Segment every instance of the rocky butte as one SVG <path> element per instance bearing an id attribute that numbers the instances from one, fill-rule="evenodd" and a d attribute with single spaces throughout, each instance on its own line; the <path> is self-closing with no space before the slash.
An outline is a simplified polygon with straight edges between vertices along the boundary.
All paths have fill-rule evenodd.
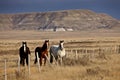
<path id="1" fill-rule="evenodd" d="M 0 14 L 0 31 L 7 30 L 33 30 L 50 31 L 81 31 L 81 30 L 85 31 L 102 29 L 109 30 L 115 30 L 120 29 L 120 21 L 106 14 L 102 13 L 96 13 L 90 10 L 64 10 L 62 11 L 45 12 L 23 13 L 11 14 Z"/>

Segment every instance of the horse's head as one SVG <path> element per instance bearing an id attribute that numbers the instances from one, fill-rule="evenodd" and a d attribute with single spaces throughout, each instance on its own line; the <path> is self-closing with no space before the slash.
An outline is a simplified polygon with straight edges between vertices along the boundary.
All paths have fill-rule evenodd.
<path id="1" fill-rule="evenodd" d="M 61 50 L 65 49 L 64 48 L 63 43 L 64 45 L 64 40 L 61 40 L 59 44 Z"/>
<path id="2" fill-rule="evenodd" d="M 45 40 L 45 44 L 47 45 L 47 49 L 49 45 L 49 40 Z"/>
<path id="3" fill-rule="evenodd" d="M 23 44 L 22 45 L 24 49 L 24 52 L 26 52 L 27 43 L 25 41 L 21 43 Z"/>
<path id="4" fill-rule="evenodd" d="M 48 49 L 49 44 L 49 40 L 45 40 L 45 41 L 42 47 L 42 50 L 44 50 Z"/>

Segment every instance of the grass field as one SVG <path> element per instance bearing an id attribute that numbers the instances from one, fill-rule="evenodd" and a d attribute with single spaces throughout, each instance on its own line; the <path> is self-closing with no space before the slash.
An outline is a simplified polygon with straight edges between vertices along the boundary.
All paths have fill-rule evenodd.
<path id="1" fill-rule="evenodd" d="M 8 79 L 6 80 L 120 80 L 120 56 L 119 52 L 120 38 L 119 33 L 100 33 L 100 31 L 97 35 L 95 32 L 93 32 L 88 35 L 88 33 L 82 32 L 45 32 L 25 31 L 22 32 L 18 31 L 8 31 L 6 32 L 0 32 L 0 80 L 4 80 L 4 61 L 6 58 L 7 62 L 7 69 Z M 35 47 L 40 46 L 41 46 L 45 39 L 49 39 L 50 41 L 50 45 L 59 43 L 59 40 L 65 40 L 65 45 L 64 45 L 66 49 L 81 48 L 83 51 L 79 53 L 80 58 L 79 56 L 76 60 L 74 56 L 75 55 L 74 50 L 70 55 L 70 56 L 65 59 L 62 66 L 56 66 L 55 64 L 51 65 L 47 62 L 47 65 L 42 67 L 40 72 L 38 72 L 38 66 L 33 64 L 34 54 L 33 50 L 34 52 Z M 28 68 L 26 67 L 21 67 L 21 72 L 19 75 L 17 71 L 19 69 L 17 68 L 18 64 L 17 63 L 19 55 L 18 54 L 19 47 L 21 46 L 21 42 L 25 40 L 26 41 L 27 41 L 29 47 L 32 53 L 31 54 L 31 73 L 32 74 L 28 75 Z M 87 51 L 90 52 L 89 55 L 84 52 L 83 48 L 84 49 L 99 49 L 99 48 L 103 50 L 100 53 L 96 51 L 93 53 L 98 55 L 91 57 L 88 56 L 93 52 Z M 81 55 L 81 53 L 83 54 L 85 55 Z"/>

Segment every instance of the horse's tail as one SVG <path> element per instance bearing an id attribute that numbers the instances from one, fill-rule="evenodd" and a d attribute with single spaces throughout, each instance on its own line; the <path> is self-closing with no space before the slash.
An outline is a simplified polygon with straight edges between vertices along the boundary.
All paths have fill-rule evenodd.
<path id="1" fill-rule="evenodd" d="M 37 52 L 38 54 L 38 58 L 40 58 L 41 52 L 41 47 L 37 47 L 35 50 L 35 61 L 34 62 L 36 65 L 37 61 Z"/>
<path id="2" fill-rule="evenodd" d="M 34 64 L 38 63 L 37 62 L 37 52 L 38 54 L 38 58 L 39 56 L 39 48 L 38 46 L 35 50 L 35 59 Z"/>
<path id="3" fill-rule="evenodd" d="M 35 59 L 34 64 L 38 63 L 37 62 L 37 51 L 35 49 Z"/>

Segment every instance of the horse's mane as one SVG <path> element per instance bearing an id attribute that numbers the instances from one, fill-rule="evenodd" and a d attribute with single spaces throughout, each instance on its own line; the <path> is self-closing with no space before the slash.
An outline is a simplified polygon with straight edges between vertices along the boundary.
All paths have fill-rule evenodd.
<path id="1" fill-rule="evenodd" d="M 47 45 L 45 41 L 44 43 L 41 49 L 43 50 L 41 51 L 43 51 L 47 49 Z"/>
<path id="2" fill-rule="evenodd" d="M 59 43 L 59 46 L 61 50 L 61 43 Z"/>

